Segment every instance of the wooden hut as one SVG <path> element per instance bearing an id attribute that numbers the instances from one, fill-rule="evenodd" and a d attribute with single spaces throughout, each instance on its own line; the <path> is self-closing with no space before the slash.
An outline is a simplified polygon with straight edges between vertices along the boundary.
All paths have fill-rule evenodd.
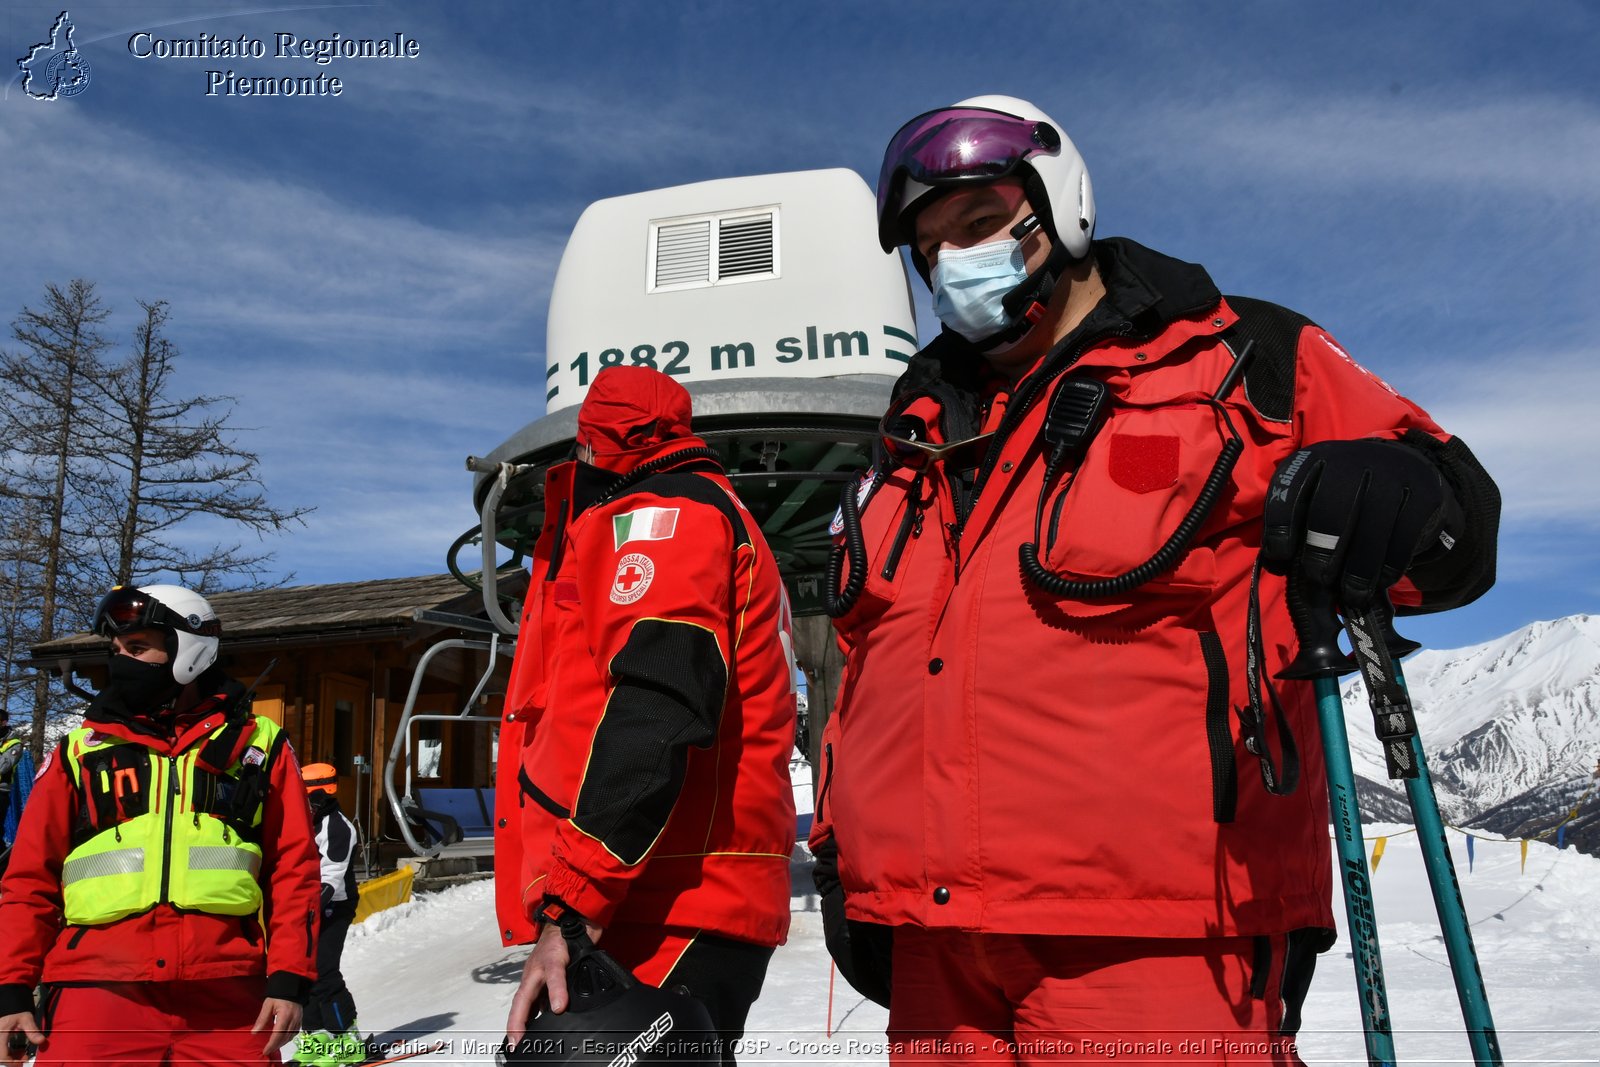
<path id="1" fill-rule="evenodd" d="M 365 840 L 395 842 L 399 837 L 385 792 L 383 773 L 417 667 L 433 644 L 450 638 L 489 644 L 492 633 L 479 595 L 448 574 L 219 593 L 207 596 L 223 625 L 220 665 L 244 684 L 256 683 L 254 709 L 284 726 L 302 763 L 327 762 L 337 769 L 342 807 L 360 824 Z M 413 713 L 467 716 L 461 721 L 424 721 L 413 725 L 413 784 L 456 789 L 494 787 L 494 749 L 512 648 L 503 640 L 495 653 L 479 648 L 451 647 L 429 657 Z M 67 677 L 96 691 L 104 682 L 108 641 L 92 634 L 79 634 L 33 646 L 27 665 Z M 501 576 L 500 593 L 517 597 L 526 587 L 526 571 Z M 403 764 L 394 770 L 397 785 L 406 781 Z"/>

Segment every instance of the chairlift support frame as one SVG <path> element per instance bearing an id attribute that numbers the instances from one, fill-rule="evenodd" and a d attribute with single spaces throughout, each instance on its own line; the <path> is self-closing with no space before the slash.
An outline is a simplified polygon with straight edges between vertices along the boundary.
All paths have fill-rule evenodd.
<path id="1" fill-rule="evenodd" d="M 500 719 L 470 714 L 494 673 L 502 647 L 513 649 L 515 643 L 496 631 L 488 639 L 452 638 L 436 642 L 425 651 L 415 670 L 397 730 L 384 769 L 385 792 L 403 840 L 416 856 L 423 858 L 436 858 L 450 850 L 441 834 L 430 846 L 420 842 L 412 831 L 412 814 L 425 821 L 428 814 L 413 797 L 413 778 L 415 766 L 412 725 L 424 722 L 471 722 L 478 725 L 498 725 Z M 415 706 L 427 668 L 435 656 L 454 649 L 488 652 L 488 660 L 485 669 L 461 711 L 454 714 L 428 713 L 416 714 Z M 403 755 L 405 766 L 404 790 L 396 790 L 395 767 Z M 436 612 L 419 612 L 419 617 L 429 621 L 438 621 L 445 616 Z"/>

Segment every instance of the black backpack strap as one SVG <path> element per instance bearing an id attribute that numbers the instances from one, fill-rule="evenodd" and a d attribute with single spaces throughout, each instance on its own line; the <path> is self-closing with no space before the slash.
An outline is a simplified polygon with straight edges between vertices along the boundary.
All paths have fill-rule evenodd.
<path id="1" fill-rule="evenodd" d="M 1220 335 L 1236 359 L 1249 347 L 1253 355 L 1244 373 L 1245 400 L 1262 419 L 1288 424 L 1293 418 L 1299 338 L 1305 328 L 1316 324 L 1301 314 L 1269 302 L 1248 297 L 1226 296 L 1226 303 L 1240 317 Z M 1252 573 L 1246 640 L 1247 703 L 1234 709 L 1239 718 L 1246 750 L 1257 758 L 1265 789 L 1274 796 L 1290 795 L 1297 786 L 1301 772 L 1296 742 L 1271 678 L 1263 675 L 1264 654 L 1261 643 L 1258 590 L 1260 567 L 1259 561 Z M 1231 755 L 1231 736 L 1227 731 L 1225 710 L 1218 725 L 1215 716 L 1207 721 L 1219 726 L 1214 744 L 1214 818 L 1220 823 L 1233 821 L 1237 786 L 1232 767 L 1219 768 L 1216 756 L 1225 743 Z M 1274 723 L 1282 762 L 1274 761 L 1267 734 L 1269 718 Z M 1262 698 L 1261 681 L 1265 680 L 1267 701 Z"/>
<path id="2" fill-rule="evenodd" d="M 1246 297 L 1228 296 L 1224 300 L 1240 318 L 1224 332 L 1222 337 L 1237 356 L 1249 342 L 1255 344 L 1251 364 L 1245 373 L 1244 387 L 1246 399 L 1262 418 L 1277 422 L 1288 422 L 1292 420 L 1299 336 L 1306 327 L 1316 325 L 1312 320 L 1294 311 L 1266 301 Z"/>

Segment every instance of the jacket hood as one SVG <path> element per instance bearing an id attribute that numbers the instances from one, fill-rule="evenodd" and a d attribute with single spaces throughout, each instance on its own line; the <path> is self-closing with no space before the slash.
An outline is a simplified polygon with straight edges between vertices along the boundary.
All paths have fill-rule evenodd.
<path id="1" fill-rule="evenodd" d="M 1107 288 L 1106 303 L 1121 318 L 1132 324 L 1135 336 L 1147 338 L 1156 336 L 1168 323 L 1202 313 L 1216 306 L 1221 299 L 1221 293 L 1203 266 L 1171 257 L 1126 238 L 1112 238 L 1094 242 L 1093 249 L 1102 278 Z"/>
<path id="2" fill-rule="evenodd" d="M 670 451 L 689 445 L 703 444 L 691 434 L 691 400 L 688 392 L 668 375 L 649 367 L 621 366 L 600 370 L 578 411 L 576 442 L 594 450 L 594 465 L 619 475 Z"/>

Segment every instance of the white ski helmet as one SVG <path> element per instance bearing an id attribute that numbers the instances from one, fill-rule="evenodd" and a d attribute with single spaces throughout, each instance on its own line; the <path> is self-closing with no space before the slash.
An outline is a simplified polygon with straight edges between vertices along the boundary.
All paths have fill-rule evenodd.
<path id="1" fill-rule="evenodd" d="M 175 681 L 181 685 L 190 683 L 217 660 L 221 624 L 206 599 L 194 591 L 175 585 L 152 585 L 143 587 L 115 586 L 100 602 L 94 617 L 93 631 L 106 636 L 115 636 L 146 628 L 156 628 L 168 632 L 167 648 L 170 668 Z"/>
<path id="2" fill-rule="evenodd" d="M 886 252 L 912 242 L 914 214 L 934 195 L 955 185 L 988 183 L 1013 174 L 1022 176 L 1031 205 L 1052 240 L 1075 261 L 1087 254 L 1094 230 L 1095 208 L 1091 183 L 1084 161 L 1059 124 L 1030 102 L 1004 95 L 981 95 L 914 117 L 891 138 L 881 169 L 877 193 L 880 243 Z M 920 270 L 924 266 L 912 249 Z"/>

